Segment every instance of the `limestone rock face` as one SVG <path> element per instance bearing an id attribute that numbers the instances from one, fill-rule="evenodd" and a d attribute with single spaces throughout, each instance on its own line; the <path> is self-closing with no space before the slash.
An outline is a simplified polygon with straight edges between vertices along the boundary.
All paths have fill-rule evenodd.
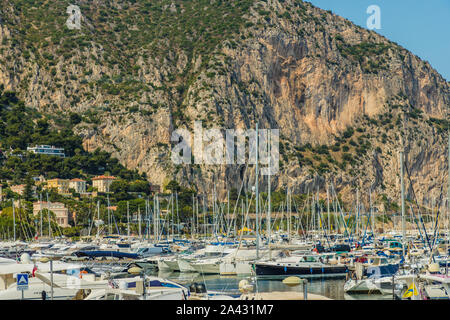
<path id="1" fill-rule="evenodd" d="M 301 1 L 287 0 L 252 1 L 242 16 L 243 24 L 236 34 L 221 39 L 211 52 L 191 51 L 163 37 L 141 47 L 127 46 L 127 41 L 116 35 L 104 40 L 104 30 L 95 29 L 95 15 L 85 17 L 86 27 L 80 31 L 89 45 L 77 47 L 64 56 L 64 38 L 55 41 L 55 35 L 49 35 L 30 45 L 31 49 L 24 45 L 26 37 L 17 30 L 17 25 L 26 23 L 37 26 L 38 22 L 24 15 L 7 1 L 0 26 L 0 81 L 7 89 L 16 90 L 27 104 L 45 113 L 65 117 L 72 112 L 83 114 L 83 120 L 74 130 L 82 136 L 86 150 L 100 148 L 113 153 L 124 165 L 146 172 L 151 182 L 162 185 L 173 178 L 186 185 L 196 184 L 200 191 L 210 193 L 215 187 L 220 195 L 229 187 L 253 186 L 254 182 L 254 166 L 236 165 L 175 165 L 171 160 L 171 136 L 174 129 L 185 128 L 193 132 L 194 120 L 200 120 L 205 128 L 234 129 L 254 129 L 257 121 L 260 128 L 280 129 L 280 172 L 271 178 L 272 188 L 291 188 L 300 192 L 314 191 L 331 181 L 345 197 L 352 198 L 355 188 L 386 195 L 395 202 L 399 197 L 399 166 L 398 153 L 404 141 L 406 162 L 418 201 L 439 197 L 447 180 L 446 126 L 450 101 L 450 85 L 437 71 L 412 53 L 376 33 L 361 28 L 338 16 Z M 189 13 L 189 4 L 199 1 L 173 1 L 156 1 L 163 4 L 161 12 L 180 18 Z M 133 6 L 120 5 L 121 11 L 144 15 L 143 11 L 133 11 Z M 114 52 L 112 46 L 121 53 L 117 63 L 110 63 Z M 171 48 L 163 55 L 156 54 L 156 48 Z M 131 30 L 140 30 L 129 22 L 125 18 L 123 22 Z M 355 129 L 349 138 L 344 136 L 349 127 Z M 120 61 L 129 64 L 129 69 L 122 69 Z M 265 176 L 261 181 L 261 187 L 266 187 L 267 180 Z M 42 63 L 42 58 L 50 56 L 50 63 Z M 94 2 L 91 7 L 102 9 L 100 3 Z M 319 146 L 324 146 L 328 151 L 317 152 Z M 407 194 L 412 197 L 412 189 L 409 185 Z M 210 6 L 219 5 L 213 1 Z"/>

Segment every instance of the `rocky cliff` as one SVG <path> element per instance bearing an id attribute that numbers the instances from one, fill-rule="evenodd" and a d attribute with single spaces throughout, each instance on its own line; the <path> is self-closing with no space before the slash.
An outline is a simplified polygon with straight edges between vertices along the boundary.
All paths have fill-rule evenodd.
<path id="1" fill-rule="evenodd" d="M 299 0 L 233 1 L 206 0 L 110 1 L 77 1 L 81 14 L 81 29 L 70 30 L 67 25 L 66 1 L 3 1 L 0 10 L 0 83 L 15 91 L 31 106 L 46 114 L 58 125 L 58 120 L 77 112 L 83 119 L 74 129 L 83 137 L 85 149 L 92 150 L 98 147 L 111 152 L 125 165 L 147 173 L 152 183 L 163 185 L 173 178 L 187 185 L 195 184 L 201 192 L 210 192 L 214 185 L 220 193 L 227 188 L 254 185 L 254 169 L 242 166 L 174 165 L 170 160 L 171 132 L 178 127 L 192 131 L 194 120 L 201 120 L 206 128 L 254 128 L 257 121 L 261 128 L 280 128 L 280 173 L 272 178 L 272 188 L 291 188 L 299 192 L 315 191 L 331 180 L 344 197 L 352 200 L 357 187 L 365 194 L 370 190 L 378 196 L 385 195 L 395 203 L 399 197 L 399 166 L 398 153 L 404 143 L 407 165 L 418 200 L 440 199 L 445 192 L 447 177 L 447 130 L 449 123 L 450 85 L 431 65 L 400 46 L 377 34 L 354 25 L 348 20 Z M 413 192 L 407 179 L 409 197 Z M 261 187 L 267 183 L 264 177 Z"/>

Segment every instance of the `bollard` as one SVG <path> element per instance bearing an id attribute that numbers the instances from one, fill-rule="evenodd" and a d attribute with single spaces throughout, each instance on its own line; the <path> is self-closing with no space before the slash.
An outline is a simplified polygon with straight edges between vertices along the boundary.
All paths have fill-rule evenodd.
<path id="1" fill-rule="evenodd" d="M 392 299 L 395 300 L 395 280 L 394 276 L 395 278 L 394 274 L 392 277 Z"/>
<path id="2" fill-rule="evenodd" d="M 53 262 L 54 261 L 50 260 L 50 266 L 51 282 L 51 300 L 55 299 L 54 298 L 53 280 Z"/>
<path id="3" fill-rule="evenodd" d="M 303 284 L 304 296 L 304 300 L 307 300 L 307 294 L 308 296 L 307 287 L 308 281 L 307 279 L 303 279 Z"/>
<path id="4" fill-rule="evenodd" d="M 143 300 L 146 300 L 146 284 L 145 275 L 144 271 L 142 271 L 142 275 L 141 273 L 143 280 Z"/>

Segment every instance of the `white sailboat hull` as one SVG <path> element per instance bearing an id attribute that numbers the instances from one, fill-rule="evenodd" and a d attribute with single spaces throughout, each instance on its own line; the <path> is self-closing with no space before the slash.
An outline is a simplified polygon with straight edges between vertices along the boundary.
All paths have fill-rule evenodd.
<path id="1" fill-rule="evenodd" d="M 177 260 L 168 260 L 164 261 L 167 266 L 173 271 L 180 271 L 179 266 L 179 264 Z"/>
<path id="2" fill-rule="evenodd" d="M 172 269 L 166 261 L 162 260 L 158 260 L 158 269 L 161 271 L 172 271 Z"/>
<path id="3" fill-rule="evenodd" d="M 349 293 L 381 293 L 380 289 L 374 284 L 372 280 L 368 279 L 358 280 L 350 279 L 345 283 L 344 288 L 344 292 Z"/>
<path id="4" fill-rule="evenodd" d="M 178 264 L 180 273 L 181 272 L 196 272 L 196 271 L 191 265 L 190 261 L 183 259 L 178 259 Z"/>
<path id="5" fill-rule="evenodd" d="M 218 262 L 214 262 L 212 263 L 204 263 L 192 264 L 192 266 L 195 270 L 195 271 L 200 273 L 203 274 L 220 274 L 220 263 Z"/>
<path id="6" fill-rule="evenodd" d="M 220 264 L 220 268 L 219 268 L 221 276 L 222 275 L 243 275 L 252 274 L 252 265 L 248 262 L 224 262 Z"/>

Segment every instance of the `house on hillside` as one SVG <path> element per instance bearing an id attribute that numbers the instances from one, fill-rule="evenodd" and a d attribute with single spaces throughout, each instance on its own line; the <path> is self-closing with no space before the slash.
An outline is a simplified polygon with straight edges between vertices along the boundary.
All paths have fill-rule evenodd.
<path id="1" fill-rule="evenodd" d="M 33 215 L 38 217 L 41 211 L 42 210 L 46 209 L 55 214 L 56 221 L 55 222 L 61 227 L 69 227 L 69 212 L 68 208 L 66 208 L 64 204 L 59 202 L 54 202 L 38 201 L 33 203 Z"/>
<path id="2" fill-rule="evenodd" d="M 64 148 L 59 148 L 54 146 L 46 145 L 37 145 L 33 147 L 27 147 L 27 151 L 37 154 L 47 155 L 56 156 L 60 157 L 65 158 Z"/>
<path id="3" fill-rule="evenodd" d="M 47 181 L 47 187 L 48 189 L 52 189 L 53 188 L 57 190 L 59 194 L 68 194 L 69 192 L 69 180 L 56 178 L 55 179 L 51 179 Z"/>
<path id="4" fill-rule="evenodd" d="M 76 179 L 71 179 L 69 182 L 69 187 L 70 189 L 74 189 L 75 191 L 76 192 L 81 194 L 82 193 L 86 193 L 86 181 L 78 178 L 74 178 Z"/>
<path id="5" fill-rule="evenodd" d="M 92 179 L 92 186 L 97 189 L 98 192 L 109 192 L 110 185 L 111 185 L 114 180 L 116 180 L 116 177 L 112 176 L 107 176 L 101 175 L 103 176 L 97 176 Z"/>
<path id="6" fill-rule="evenodd" d="M 10 186 L 11 191 L 12 191 L 22 196 L 24 192 L 25 188 L 26 185 L 24 184 L 19 184 L 21 185 L 16 185 Z"/>

